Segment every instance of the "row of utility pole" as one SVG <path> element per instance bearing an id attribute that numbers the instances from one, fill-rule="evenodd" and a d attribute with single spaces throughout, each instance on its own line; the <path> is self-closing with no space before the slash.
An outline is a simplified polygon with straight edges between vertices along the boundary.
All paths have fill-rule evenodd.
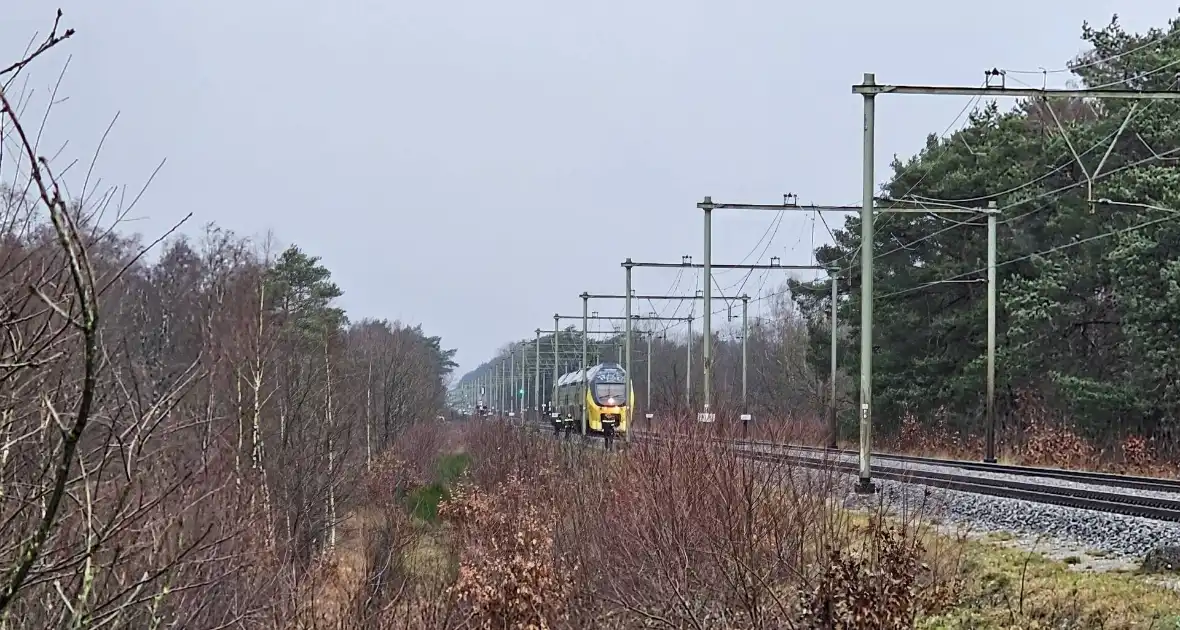
<path id="1" fill-rule="evenodd" d="M 1007 88 L 1003 71 L 989 70 L 983 85 L 974 87 L 904 85 L 879 85 L 873 73 L 865 73 L 861 84 L 852 86 L 852 92 L 863 97 L 862 203 L 858 205 L 800 205 L 794 195 L 785 195 L 782 203 L 767 204 L 723 203 L 706 196 L 696 207 L 703 211 L 704 225 L 703 264 L 693 264 L 688 256 L 679 263 L 622 262 L 626 276 L 623 296 L 583 294 L 583 343 L 582 370 L 586 369 L 586 339 L 589 299 L 625 299 L 624 360 L 628 392 L 631 387 L 632 323 L 645 318 L 632 315 L 632 301 L 637 298 L 632 289 L 632 271 L 639 267 L 680 267 L 702 269 L 703 295 L 693 297 L 704 301 L 701 387 L 703 394 L 702 420 L 711 420 L 713 354 L 712 349 L 712 269 L 826 269 L 831 282 L 831 350 L 828 446 L 837 447 L 837 403 L 836 399 L 838 278 L 844 277 L 852 287 L 852 260 L 846 268 L 811 266 L 769 265 L 737 265 L 715 264 L 712 259 L 712 217 L 715 210 L 748 210 L 859 213 L 861 231 L 860 248 L 859 473 L 858 492 L 874 493 L 871 464 L 873 428 L 872 368 L 873 364 L 873 278 L 875 215 L 882 213 L 966 213 L 986 216 L 987 240 L 987 301 L 985 461 L 996 462 L 996 419 L 995 398 L 997 222 L 1000 211 L 994 199 L 983 208 L 876 198 L 875 155 L 876 96 L 889 94 L 938 95 L 1048 99 L 1052 97 L 1175 100 L 1180 99 L 1180 91 L 1113 88 L 1081 89 L 1029 88 Z M 745 310 L 749 298 L 743 295 L 743 418 L 747 418 L 745 340 L 747 336 Z M 646 299 L 689 299 L 681 296 L 642 296 Z M 557 373 L 556 336 L 553 374 Z M 586 418 L 583 413 L 582 426 L 585 434 Z M 1087 173 L 1090 193 L 1093 182 Z M 687 384 L 691 390 L 691 375 Z"/>
<path id="2" fill-rule="evenodd" d="M 685 390 L 686 404 L 692 405 L 692 317 L 661 317 L 653 315 L 644 316 L 632 314 L 634 300 L 668 301 L 705 300 L 708 305 L 715 299 L 710 292 L 703 295 L 698 290 L 696 295 L 638 295 L 633 288 L 633 270 L 638 267 L 661 268 L 706 269 L 707 265 L 693 263 L 690 255 L 675 263 L 639 262 L 628 259 L 621 263 L 625 271 L 624 294 L 580 294 L 583 303 L 582 316 L 555 314 L 553 331 L 535 330 L 534 395 L 532 410 L 541 409 L 540 354 L 540 337 L 542 333 L 552 334 L 553 358 L 550 364 L 553 369 L 552 387 L 559 377 L 559 357 L 561 321 L 581 319 L 582 358 L 578 372 L 583 373 L 590 367 L 588 352 L 590 321 L 624 321 L 624 345 L 621 360 L 624 368 L 626 392 L 631 392 L 633 385 L 633 323 L 640 321 L 668 321 L 688 324 L 687 363 Z M 731 297 L 717 296 L 723 300 L 738 300 L 742 301 L 741 396 L 742 420 L 750 420 L 748 395 L 749 349 L 749 295 Z M 775 256 L 769 264 L 715 264 L 712 268 L 760 270 L 820 269 L 815 266 L 782 265 Z M 625 314 L 621 317 L 600 316 L 590 311 L 591 300 L 625 300 Z M 515 346 L 507 360 L 499 362 L 500 382 L 505 378 L 515 383 Z M 652 335 L 648 334 L 646 412 L 651 413 L 651 347 Z M 500 408 L 512 413 L 526 408 L 506 401 L 504 393 L 509 387 L 493 387 L 501 402 Z M 711 306 L 704 309 L 704 317 L 710 328 L 703 342 L 703 357 L 711 357 Z M 712 421 L 714 414 L 710 410 L 711 383 L 704 386 L 706 401 L 704 411 L 697 416 L 700 420 Z M 581 432 L 585 434 L 588 428 L 588 410 L 582 409 Z M 483 392 L 482 379 L 476 379 L 476 391 Z M 518 395 L 523 396 L 525 391 L 522 378 Z M 583 381 L 583 390 L 589 385 Z M 835 365 L 833 352 L 833 374 Z"/>

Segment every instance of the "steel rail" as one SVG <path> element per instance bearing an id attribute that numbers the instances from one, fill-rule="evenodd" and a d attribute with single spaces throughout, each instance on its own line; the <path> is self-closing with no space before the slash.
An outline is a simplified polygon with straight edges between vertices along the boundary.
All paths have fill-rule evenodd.
<path id="1" fill-rule="evenodd" d="M 1180 480 L 1089 471 L 992 463 L 875 452 L 872 457 L 886 460 L 963 469 L 990 473 L 1058 479 L 1068 481 L 1130 489 L 1175 493 L 1180 493 Z M 834 450 L 818 447 L 791 445 L 759 440 L 734 440 L 736 444 L 855 456 L 856 450 Z"/>

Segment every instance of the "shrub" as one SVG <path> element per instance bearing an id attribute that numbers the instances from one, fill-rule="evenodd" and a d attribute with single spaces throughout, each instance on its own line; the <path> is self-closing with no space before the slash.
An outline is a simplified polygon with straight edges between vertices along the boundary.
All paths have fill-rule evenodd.
<path id="1" fill-rule="evenodd" d="M 573 589 L 571 571 L 556 548 L 553 532 L 555 515 L 545 512 L 532 502 L 530 488 L 519 477 L 511 476 L 489 493 L 468 484 L 459 485 L 451 499 L 440 505 L 440 515 L 455 526 L 460 552 L 459 576 L 449 591 L 467 610 L 473 625 L 482 628 L 550 628 L 567 619 L 566 608 Z"/>
<path id="2" fill-rule="evenodd" d="M 924 550 L 919 537 L 901 527 L 889 525 L 878 517 L 871 520 L 858 551 L 834 547 L 828 549 L 828 563 L 810 588 L 800 593 L 803 600 L 802 627 L 829 630 L 857 630 L 865 628 L 884 630 L 899 630 L 912 627 L 919 614 L 937 612 L 948 606 L 960 592 L 961 583 L 953 579 L 948 582 L 922 582 L 922 577 L 933 575 L 928 566 L 922 563 Z"/>
<path id="3" fill-rule="evenodd" d="M 461 569 L 451 593 L 483 627 L 817 628 L 815 611 L 830 609 L 885 622 L 908 619 L 952 597 L 953 589 L 939 585 L 945 574 L 927 567 L 933 554 L 918 543 L 920 528 L 913 524 L 890 528 L 880 519 L 870 528 L 853 527 L 854 518 L 838 501 L 847 490 L 846 479 L 828 470 L 801 469 L 779 462 L 752 463 L 722 442 L 704 440 L 734 432 L 723 423 L 665 422 L 659 442 L 636 439 L 622 451 L 609 453 L 555 441 L 492 422 L 473 425 L 466 434 L 472 459 L 471 479 L 441 511 L 455 527 Z M 792 426 L 762 427 L 768 439 L 789 440 Z M 886 598 L 865 609 L 861 601 L 870 596 Z M 858 580 L 868 580 L 867 591 L 856 591 Z"/>

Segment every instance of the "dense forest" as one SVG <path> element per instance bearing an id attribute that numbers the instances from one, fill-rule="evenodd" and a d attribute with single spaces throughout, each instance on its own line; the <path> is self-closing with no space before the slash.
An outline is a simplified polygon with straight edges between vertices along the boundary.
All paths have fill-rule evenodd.
<path id="1" fill-rule="evenodd" d="M 1177 101 L 1054 98 L 1027 100 L 1008 110 L 995 102 L 978 103 L 965 125 L 947 137 L 930 136 L 922 152 L 905 161 L 895 160 L 884 196 L 981 208 L 993 200 L 999 208 L 997 290 L 997 401 L 1004 418 L 1019 424 L 1023 404 L 1034 399 L 1094 438 L 1135 433 L 1175 443 L 1180 414 L 1180 227 L 1175 220 L 1180 206 L 1180 105 Z M 965 431 L 978 431 L 983 401 L 986 321 L 986 218 L 931 214 L 885 214 L 877 220 L 874 244 L 874 396 L 877 422 L 890 431 L 907 412 L 927 421 L 938 416 Z M 1115 19 L 1103 28 L 1083 27 L 1083 37 L 1093 49 L 1071 62 L 1072 79 L 1078 86 L 1161 90 L 1177 88 L 1180 65 L 1180 24 L 1131 35 Z M 841 364 L 858 370 L 860 220 L 850 216 L 832 244 L 817 250 L 818 261 L 843 267 L 841 318 L 850 324 L 842 333 Z M 812 365 L 827 364 L 827 287 L 796 284 L 791 288 L 813 334 Z M 1021 77 L 1008 74 L 1007 84 L 1018 87 Z M 1024 78 L 1039 88 L 1043 77 Z"/>

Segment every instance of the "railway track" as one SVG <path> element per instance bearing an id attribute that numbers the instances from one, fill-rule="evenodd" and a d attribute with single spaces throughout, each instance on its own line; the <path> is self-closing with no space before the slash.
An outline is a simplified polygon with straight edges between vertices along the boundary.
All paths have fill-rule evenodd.
<path id="1" fill-rule="evenodd" d="M 1063 469 L 1001 464 L 885 453 L 873 453 L 873 459 L 937 466 L 952 467 L 965 470 L 1031 477 L 1049 478 L 1080 483 L 1129 489 L 1180 494 L 1180 480 L 1160 478 Z M 736 440 L 736 444 L 757 447 L 779 448 L 817 453 L 830 453 L 857 457 L 858 451 L 843 449 L 835 451 L 820 447 L 786 445 L 757 440 Z"/>
<path id="2" fill-rule="evenodd" d="M 874 454 L 872 473 L 875 479 L 922 485 L 950 490 L 1172 522 L 1180 522 L 1180 481 L 1165 479 L 1070 470 L 1007 465 L 889 454 Z M 855 451 L 796 446 L 756 440 L 732 440 L 728 443 L 745 458 L 755 461 L 857 474 L 859 470 L 858 462 L 844 459 L 856 455 Z M 636 432 L 631 438 L 658 443 L 668 440 L 665 436 Z M 956 469 L 952 471 L 938 471 L 907 468 L 905 463 Z M 987 476 L 991 474 L 1018 476 L 1024 479 L 1009 479 Z M 541 430 L 549 424 L 544 422 L 525 423 Z M 1127 491 L 1149 491 L 1158 495 L 1135 494 Z M 1070 482 L 1077 485 L 1055 485 L 1054 480 Z M 1083 484 L 1101 487 L 1077 487 Z"/>

